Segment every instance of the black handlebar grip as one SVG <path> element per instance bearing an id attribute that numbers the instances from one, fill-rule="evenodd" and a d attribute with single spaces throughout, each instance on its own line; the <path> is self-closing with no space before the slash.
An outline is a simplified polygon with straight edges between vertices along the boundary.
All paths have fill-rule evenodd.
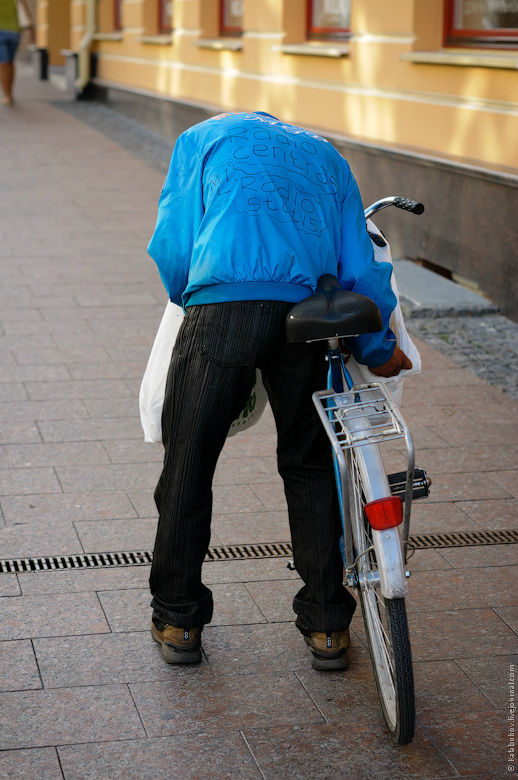
<path id="1" fill-rule="evenodd" d="M 417 215 L 423 214 L 424 210 L 424 205 L 421 203 L 401 196 L 397 196 L 394 201 L 394 205 L 398 208 L 409 211 Z"/>

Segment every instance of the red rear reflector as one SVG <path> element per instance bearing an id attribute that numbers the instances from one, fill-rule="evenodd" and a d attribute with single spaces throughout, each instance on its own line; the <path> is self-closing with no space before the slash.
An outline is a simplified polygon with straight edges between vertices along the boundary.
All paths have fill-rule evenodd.
<path id="1" fill-rule="evenodd" d="M 383 530 L 397 526 L 402 522 L 403 513 L 402 510 L 402 499 L 397 496 L 393 496 L 376 500 L 366 504 L 364 508 L 368 520 L 372 528 L 376 530 Z"/>

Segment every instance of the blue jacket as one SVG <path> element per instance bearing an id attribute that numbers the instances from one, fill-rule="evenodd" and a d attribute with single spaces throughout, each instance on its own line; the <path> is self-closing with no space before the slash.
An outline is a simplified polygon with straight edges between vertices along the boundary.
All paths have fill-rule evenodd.
<path id="1" fill-rule="evenodd" d="M 156 227 L 147 250 L 156 263 L 171 301 L 184 306 L 239 300 L 281 300 L 295 303 L 314 293 L 320 275 L 331 273 L 338 277 L 342 287 L 372 297 L 381 311 L 384 328 L 380 333 L 362 335 L 348 341 L 357 360 L 368 365 L 379 365 L 391 357 L 396 342 L 388 321 L 397 302 L 390 286 L 391 265 L 374 261 L 372 246 L 366 229 L 361 198 L 348 164 L 327 140 L 301 128 L 284 123 L 263 112 L 219 115 L 192 127 L 178 138 L 160 197 Z"/>

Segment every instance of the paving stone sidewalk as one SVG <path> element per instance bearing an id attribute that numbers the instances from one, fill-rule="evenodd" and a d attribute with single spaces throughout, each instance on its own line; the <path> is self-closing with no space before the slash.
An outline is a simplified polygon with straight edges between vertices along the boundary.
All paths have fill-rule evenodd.
<path id="1" fill-rule="evenodd" d="M 518 619 L 515 545 L 417 551 L 411 561 L 409 612 L 416 676 L 418 720 L 415 742 L 404 748 L 392 747 L 384 729 L 359 616 L 353 620 L 353 654 L 349 672 L 323 675 L 311 669 L 303 642 L 294 627 L 291 600 L 299 582 L 282 558 L 206 563 L 205 579 L 215 593 L 216 615 L 204 634 L 205 656 L 200 668 L 167 667 L 149 634 L 148 566 L 0 575 L 0 778 L 162 778 L 178 775 L 195 778 L 482 778 L 510 776 L 507 759 L 510 664 L 516 664 Z M 138 415 L 139 383 L 166 300 L 158 275 L 144 250 L 153 228 L 162 173 L 93 127 L 53 105 L 60 93 L 26 75 L 19 82 L 19 105 L 0 114 L 0 559 L 152 548 L 156 521 L 152 492 L 160 470 L 161 447 L 143 444 Z M 403 411 L 414 432 L 418 461 L 434 478 L 431 498 L 415 505 L 413 533 L 518 528 L 517 457 L 518 403 L 420 339 L 424 370 L 407 385 Z M 275 471 L 275 436 L 271 414 L 267 411 L 258 426 L 227 441 L 215 479 L 212 545 L 289 541 L 289 530 L 281 482 Z"/>

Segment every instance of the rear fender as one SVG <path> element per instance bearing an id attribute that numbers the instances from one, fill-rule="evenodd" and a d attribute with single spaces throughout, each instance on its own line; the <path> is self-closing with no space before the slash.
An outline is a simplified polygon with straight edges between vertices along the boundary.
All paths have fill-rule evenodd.
<path id="1" fill-rule="evenodd" d="M 398 527 L 394 527 L 382 531 L 372 530 L 372 538 L 377 560 L 380 577 L 380 591 L 386 599 L 405 598 L 408 591 L 402 547 Z"/>

